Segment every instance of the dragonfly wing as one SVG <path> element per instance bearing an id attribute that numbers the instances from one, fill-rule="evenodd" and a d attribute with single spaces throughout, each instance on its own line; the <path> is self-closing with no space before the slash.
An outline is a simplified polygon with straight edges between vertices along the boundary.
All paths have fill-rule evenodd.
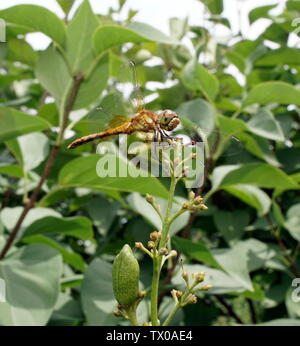
<path id="1" fill-rule="evenodd" d="M 115 80 L 118 90 L 122 93 L 127 109 L 127 114 L 133 115 L 143 109 L 144 109 L 144 100 L 142 94 L 141 87 L 139 81 L 137 70 L 134 62 L 130 60 L 124 59 L 122 60 L 120 59 L 117 65 L 114 69 Z"/>
<path id="2" fill-rule="evenodd" d="M 110 121 L 109 120 L 108 128 L 115 128 L 120 126 L 130 121 L 131 118 L 127 116 L 121 115 L 114 115 Z"/>

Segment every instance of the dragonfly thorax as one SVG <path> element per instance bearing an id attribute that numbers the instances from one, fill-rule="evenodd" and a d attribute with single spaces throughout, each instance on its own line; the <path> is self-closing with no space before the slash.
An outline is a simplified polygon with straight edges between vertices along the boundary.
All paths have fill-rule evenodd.
<path id="1" fill-rule="evenodd" d="M 179 124 L 180 122 L 179 117 L 177 113 L 171 110 L 164 110 L 157 112 L 157 113 L 159 117 L 159 124 L 162 129 L 167 131 L 171 131 L 176 128 Z"/>

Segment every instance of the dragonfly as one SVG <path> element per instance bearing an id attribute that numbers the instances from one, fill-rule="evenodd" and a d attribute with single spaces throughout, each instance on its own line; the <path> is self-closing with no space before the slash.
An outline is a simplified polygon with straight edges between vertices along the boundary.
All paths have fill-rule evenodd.
<path id="1" fill-rule="evenodd" d="M 120 113 L 126 112 L 126 108 L 121 105 L 120 96 L 121 92 L 115 90 L 113 101 L 109 104 L 115 109 L 109 110 L 101 105 L 96 107 L 96 111 L 91 112 L 87 120 L 90 128 L 99 127 L 103 130 L 90 134 L 86 135 L 75 140 L 68 145 L 68 149 L 74 149 L 82 145 L 95 141 L 123 134 L 130 135 L 136 133 L 141 133 L 150 134 L 150 139 L 155 142 L 161 142 L 165 140 L 174 139 L 169 133 L 173 131 L 176 137 L 181 132 L 189 137 L 188 144 L 193 144 L 201 140 L 207 143 L 210 138 L 209 147 L 213 142 L 225 140 L 231 143 L 235 142 L 234 149 L 234 154 L 238 152 L 237 148 L 239 148 L 240 144 L 237 138 L 228 134 L 224 134 L 211 128 L 211 125 L 209 129 L 196 125 L 192 129 L 194 121 L 190 121 L 184 116 L 180 116 L 176 111 L 168 109 L 163 110 L 153 111 L 146 109 L 144 98 L 142 94 L 140 84 L 138 83 L 136 67 L 134 61 L 127 61 L 121 65 L 119 74 L 125 73 L 123 77 L 118 76 L 121 83 L 130 85 L 129 110 L 134 115 L 130 117 Z M 119 103 L 119 106 L 112 106 L 112 103 L 115 104 Z M 200 119 L 202 115 L 196 116 Z"/>
<path id="2" fill-rule="evenodd" d="M 114 115 L 110 121 L 106 130 L 84 136 L 77 139 L 68 145 L 68 149 L 73 149 L 90 142 L 112 136 L 123 134 L 129 135 L 137 132 L 152 133 L 155 141 L 161 141 L 166 138 L 170 139 L 172 138 L 167 132 L 173 131 L 180 123 L 179 115 L 174 111 L 168 109 L 157 111 L 156 112 L 145 109 L 145 105 L 136 76 L 135 63 L 131 60 L 129 63 L 132 73 L 132 77 L 134 85 L 134 90 L 133 101 L 135 111 L 135 115 L 131 118 L 124 115 Z M 103 108 L 99 107 L 97 108 L 100 110 Z"/>

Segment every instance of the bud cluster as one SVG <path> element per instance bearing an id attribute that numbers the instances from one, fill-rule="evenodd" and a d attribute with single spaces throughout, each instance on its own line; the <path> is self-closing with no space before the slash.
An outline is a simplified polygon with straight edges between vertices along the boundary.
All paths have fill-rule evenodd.
<path id="1" fill-rule="evenodd" d="M 195 194 L 192 190 L 189 194 L 189 202 L 187 202 L 183 203 L 182 208 L 182 209 L 187 210 L 194 211 L 203 210 L 207 210 L 208 208 L 203 202 L 203 198 L 200 196 L 195 196 Z"/>
<path id="2" fill-rule="evenodd" d="M 161 238 L 162 234 L 163 233 L 156 231 L 152 231 L 149 236 L 150 240 L 147 243 L 147 248 L 140 242 L 135 242 L 135 247 L 141 250 L 146 253 L 152 258 L 159 256 L 163 256 L 164 258 L 163 262 L 168 258 L 177 256 L 177 252 L 174 250 L 169 251 L 166 247 L 163 247 L 159 249 L 159 242 Z"/>
<path id="3" fill-rule="evenodd" d="M 187 272 L 183 272 L 181 277 L 185 280 L 186 284 L 186 290 L 183 292 L 178 290 L 172 289 L 171 294 L 176 304 L 182 307 L 187 305 L 190 304 L 196 304 L 197 302 L 197 298 L 195 294 L 196 292 L 210 289 L 213 286 L 207 284 L 202 286 L 198 287 L 199 283 L 203 282 L 205 277 L 205 273 L 203 272 L 196 272 L 192 274 L 193 281 L 190 285 L 189 276 Z"/>

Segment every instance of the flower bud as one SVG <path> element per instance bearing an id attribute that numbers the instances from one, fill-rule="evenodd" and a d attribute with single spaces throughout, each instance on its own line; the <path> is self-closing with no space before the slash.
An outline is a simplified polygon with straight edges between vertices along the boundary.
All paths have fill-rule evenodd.
<path id="1" fill-rule="evenodd" d="M 189 209 L 190 205 L 190 203 L 186 202 L 184 204 L 183 202 L 182 209 Z"/>
<path id="2" fill-rule="evenodd" d="M 176 257 L 178 254 L 176 250 L 171 250 L 170 253 L 171 258 L 172 257 Z"/>
<path id="3" fill-rule="evenodd" d="M 159 233 L 156 231 L 152 232 L 150 234 L 150 239 L 154 241 L 158 240 L 159 238 Z"/>
<path id="4" fill-rule="evenodd" d="M 195 198 L 195 193 L 192 191 L 190 191 L 189 194 L 189 199 L 192 200 Z"/>
<path id="5" fill-rule="evenodd" d="M 151 204 L 153 204 L 155 200 L 153 196 L 148 194 L 146 194 L 146 201 Z"/>
<path id="6" fill-rule="evenodd" d="M 200 288 L 201 291 L 208 290 L 214 286 L 210 285 L 206 284 L 207 285 L 204 285 L 201 287 Z"/>
<path id="7" fill-rule="evenodd" d="M 154 241 L 148 241 L 148 244 L 147 245 L 149 249 L 152 249 L 156 247 L 154 246 L 156 246 Z"/>
<path id="8" fill-rule="evenodd" d="M 197 283 L 199 283 L 203 281 L 205 277 L 205 272 L 196 272 L 192 274 L 193 277 Z"/>
<path id="9" fill-rule="evenodd" d="M 121 311 L 113 311 L 113 314 L 117 317 L 122 317 L 123 315 Z"/>
<path id="10" fill-rule="evenodd" d="M 140 242 L 135 242 L 135 247 L 139 249 L 140 248 L 144 245 Z"/>
<path id="11" fill-rule="evenodd" d="M 112 273 L 113 289 L 115 297 L 119 304 L 126 306 L 130 305 L 138 299 L 139 287 L 139 266 L 138 262 L 134 256 L 130 246 L 126 244 L 115 258 L 112 269 Z"/>
<path id="12" fill-rule="evenodd" d="M 167 255 L 168 253 L 168 249 L 166 248 L 162 248 L 159 250 L 159 254 L 162 255 Z"/>
<path id="13" fill-rule="evenodd" d="M 189 304 L 196 304 L 197 302 L 197 297 L 195 295 L 191 294 L 189 294 L 186 300 L 186 303 Z"/>
<path id="14" fill-rule="evenodd" d="M 197 196 L 194 200 L 194 204 L 198 205 L 202 203 L 203 199 L 201 196 Z"/>

